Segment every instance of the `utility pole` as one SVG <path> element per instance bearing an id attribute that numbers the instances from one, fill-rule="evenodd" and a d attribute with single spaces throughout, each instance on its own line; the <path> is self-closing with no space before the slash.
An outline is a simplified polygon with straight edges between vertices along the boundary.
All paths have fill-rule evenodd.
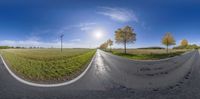
<path id="1" fill-rule="evenodd" d="M 61 34 L 60 39 L 61 37 L 61 53 L 62 51 L 62 42 L 64 41 L 62 41 L 64 34 Z"/>

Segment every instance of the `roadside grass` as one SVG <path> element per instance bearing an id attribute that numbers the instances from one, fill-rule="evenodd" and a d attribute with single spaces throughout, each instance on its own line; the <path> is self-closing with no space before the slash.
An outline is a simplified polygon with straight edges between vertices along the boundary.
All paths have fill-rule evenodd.
<path id="1" fill-rule="evenodd" d="M 60 49 L 5 49 L 7 50 L 2 50 L 2 54 L 7 63 L 11 68 L 13 70 L 18 74 L 24 78 L 29 80 L 36 81 L 40 81 L 44 82 L 48 81 L 58 81 L 67 80 L 71 79 L 79 74 L 80 74 L 80 72 L 84 70 L 92 58 L 95 53 L 96 50 L 92 49 L 63 49 L 63 51 L 61 54 Z"/>
<path id="2" fill-rule="evenodd" d="M 168 58 L 180 55 L 185 52 L 188 50 L 170 50 L 170 54 L 169 52 L 167 55 L 166 50 L 162 49 L 129 49 L 127 50 L 127 54 L 124 54 L 122 49 L 113 49 L 111 53 L 115 55 L 121 56 L 124 57 L 131 59 L 140 60 L 157 60 L 161 59 Z"/>

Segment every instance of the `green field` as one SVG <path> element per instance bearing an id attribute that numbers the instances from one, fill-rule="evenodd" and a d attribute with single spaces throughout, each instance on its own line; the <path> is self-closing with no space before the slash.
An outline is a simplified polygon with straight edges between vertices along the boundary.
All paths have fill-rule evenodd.
<path id="1" fill-rule="evenodd" d="M 60 49 L 6 49 L 1 51 L 2 55 L 13 71 L 20 75 L 22 77 L 29 80 L 46 82 L 44 81 L 59 81 L 71 79 L 81 73 L 86 67 L 92 58 L 95 53 L 96 50 L 92 49 L 63 49 L 63 52 L 61 53 Z"/>
<path id="2" fill-rule="evenodd" d="M 166 50 L 162 49 L 129 49 L 127 50 L 127 54 L 124 54 L 123 51 L 125 50 L 121 49 L 113 49 L 111 53 L 114 53 L 112 54 L 124 57 L 131 59 L 140 60 L 155 60 L 167 58 L 176 56 L 181 54 L 187 51 L 189 50 L 169 50 L 169 52 L 167 55 Z"/>

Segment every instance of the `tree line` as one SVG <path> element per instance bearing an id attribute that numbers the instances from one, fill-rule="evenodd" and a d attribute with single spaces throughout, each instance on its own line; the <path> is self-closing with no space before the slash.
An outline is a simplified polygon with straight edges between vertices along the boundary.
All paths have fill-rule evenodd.
<path id="1" fill-rule="evenodd" d="M 113 41 L 110 39 L 107 40 L 107 41 L 102 44 L 101 44 L 99 48 L 102 49 L 106 50 L 109 46 L 110 50 L 111 52 L 111 46 L 113 45 Z"/>
<path id="2" fill-rule="evenodd" d="M 126 53 L 127 48 L 127 44 L 130 43 L 134 43 L 136 40 L 136 33 L 135 33 L 133 28 L 129 26 L 125 26 L 124 28 L 120 28 L 115 31 L 115 42 L 118 44 L 123 44 L 124 46 L 124 53 Z M 111 46 L 113 45 L 113 41 L 110 39 L 108 40 L 102 44 L 101 44 L 99 48 L 102 49 L 106 49 L 109 45 L 110 49 L 111 52 Z"/>
<path id="3" fill-rule="evenodd" d="M 127 44 L 134 43 L 135 43 L 136 39 L 136 33 L 135 33 L 133 28 L 129 26 L 125 26 L 125 27 L 117 29 L 115 32 L 115 33 L 114 37 L 115 36 L 114 40 L 115 38 L 115 43 L 118 44 L 123 44 L 124 48 L 124 52 L 125 54 L 127 53 L 126 49 L 127 51 Z M 163 37 L 161 41 L 162 44 L 166 46 L 166 51 L 168 54 L 169 50 L 169 46 L 176 45 L 176 41 L 170 32 L 167 32 Z M 173 49 L 195 49 L 199 48 L 196 44 L 190 45 L 186 39 L 183 39 L 180 44 L 179 46 L 173 47 Z M 107 40 L 107 41 L 101 44 L 99 48 L 102 49 L 106 50 L 109 46 L 110 52 L 111 50 L 111 46 L 113 45 L 113 41 L 110 39 Z"/>
<path id="4" fill-rule="evenodd" d="M 17 47 L 11 46 L 0 46 L 0 49 L 28 49 L 26 48 L 33 49 L 39 49 L 40 48 L 41 49 L 45 47 L 38 47 L 32 46 L 34 47 L 30 46 L 32 47 L 25 47 L 15 46 Z"/>

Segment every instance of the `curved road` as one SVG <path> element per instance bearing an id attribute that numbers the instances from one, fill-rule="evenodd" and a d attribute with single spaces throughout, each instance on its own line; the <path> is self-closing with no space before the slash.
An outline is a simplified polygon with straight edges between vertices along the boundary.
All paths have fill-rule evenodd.
<path id="1" fill-rule="evenodd" d="M 200 99 L 200 56 L 198 51 L 194 51 L 180 56 L 169 59 L 157 61 L 145 61 L 145 62 L 129 60 L 127 59 L 112 55 L 108 53 L 98 50 L 96 54 L 95 58 L 92 63 L 86 74 L 76 82 L 69 85 L 64 86 L 47 88 L 39 87 L 35 87 L 24 84 L 18 81 L 9 74 L 1 59 L 0 62 L 0 99 L 95 99 L 133 99 L 194 99 Z"/>

